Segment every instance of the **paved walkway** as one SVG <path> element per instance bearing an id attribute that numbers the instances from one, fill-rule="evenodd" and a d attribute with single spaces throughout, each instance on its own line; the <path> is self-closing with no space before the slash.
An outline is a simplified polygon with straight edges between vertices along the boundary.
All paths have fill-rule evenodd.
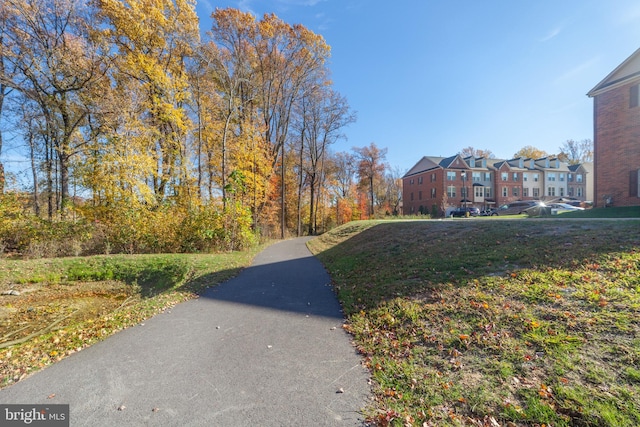
<path id="1" fill-rule="evenodd" d="M 135 327 L 125 330 L 50 367 L 0 392 L 0 403 L 51 404 L 70 404 L 71 426 L 349 426 L 364 424 L 359 411 L 366 405 L 369 395 L 368 376 L 342 327 L 343 318 L 339 305 L 329 285 L 330 279 L 320 263 L 307 250 L 304 237 L 274 244 L 257 256 L 253 264 L 237 277 L 209 291 L 199 299 L 186 302 Z"/>

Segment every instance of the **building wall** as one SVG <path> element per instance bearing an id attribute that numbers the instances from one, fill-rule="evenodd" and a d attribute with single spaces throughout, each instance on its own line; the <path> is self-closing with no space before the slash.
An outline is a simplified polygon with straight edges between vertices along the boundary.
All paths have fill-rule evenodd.
<path id="1" fill-rule="evenodd" d="M 640 205 L 640 199 L 637 193 L 637 176 L 640 165 L 640 106 L 630 108 L 630 92 L 633 85 L 638 83 L 637 79 L 635 82 L 615 88 L 595 96 L 594 101 L 594 200 L 595 206 L 602 207 L 606 196 L 612 196 L 614 206 L 631 206 Z M 635 188 L 630 187 L 635 183 Z M 635 174 L 635 182 L 632 175 Z"/>
<path id="2" fill-rule="evenodd" d="M 523 197 L 523 171 L 510 169 L 506 164 L 494 173 L 494 190 L 496 203 L 496 207 L 516 201 L 533 198 L 531 197 Z M 506 180 L 503 180 L 503 173 L 506 173 Z M 514 180 L 514 174 L 517 174 L 516 180 Z"/>
<path id="3" fill-rule="evenodd" d="M 431 214 L 435 206 L 438 211 L 441 209 L 443 193 L 444 184 L 443 169 L 433 169 L 403 179 L 403 213 L 406 215 L 416 215 L 420 213 L 421 206 L 424 214 Z"/>

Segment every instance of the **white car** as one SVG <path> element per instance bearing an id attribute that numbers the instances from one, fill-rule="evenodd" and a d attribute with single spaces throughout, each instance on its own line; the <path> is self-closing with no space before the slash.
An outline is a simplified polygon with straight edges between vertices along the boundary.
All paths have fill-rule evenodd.
<path id="1" fill-rule="evenodd" d="M 552 203 L 547 205 L 552 209 L 552 213 L 554 210 L 556 213 L 567 212 L 584 210 L 584 208 L 571 205 L 564 203 Z"/>

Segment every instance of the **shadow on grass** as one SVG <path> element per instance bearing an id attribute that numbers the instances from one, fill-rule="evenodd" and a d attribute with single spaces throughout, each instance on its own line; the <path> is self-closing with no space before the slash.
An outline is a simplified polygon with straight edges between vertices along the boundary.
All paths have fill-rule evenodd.
<path id="1" fill-rule="evenodd" d="M 347 313 L 377 306 L 380 302 L 400 296 L 409 296 L 428 290 L 437 288 L 440 284 L 451 283 L 457 286 L 487 276 L 506 275 L 524 268 L 571 268 L 586 262 L 594 262 L 607 254 L 640 249 L 640 221 L 574 221 L 546 219 L 540 220 L 525 218 L 505 221 L 462 220 L 458 221 L 416 221 L 380 223 L 364 230 L 355 228 L 351 234 L 348 226 L 340 231 L 342 242 L 325 245 L 314 244 L 318 256 L 327 267 L 337 287 L 337 291 Z"/>

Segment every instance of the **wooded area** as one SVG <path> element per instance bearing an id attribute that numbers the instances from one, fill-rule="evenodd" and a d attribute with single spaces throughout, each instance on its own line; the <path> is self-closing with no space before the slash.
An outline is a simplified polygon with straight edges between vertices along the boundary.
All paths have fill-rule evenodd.
<path id="1" fill-rule="evenodd" d="M 56 251 L 66 255 L 72 246 L 76 253 L 192 251 L 236 249 L 252 244 L 259 236 L 281 237 L 317 233 L 350 220 L 396 213 L 400 197 L 399 173 L 393 173 L 385 162 L 385 151 L 374 144 L 347 152 L 332 153 L 330 146 L 344 136 L 344 128 L 357 119 L 345 98 L 333 89 L 328 66 L 330 48 L 322 37 L 301 25 L 285 23 L 272 13 L 259 18 L 235 9 L 215 9 L 203 37 L 193 0 L 6 0 L 0 4 L 0 149 L 17 149 L 31 160 L 32 189 L 3 193 L 0 235 L 5 250 L 25 251 L 52 240 L 76 242 L 58 245 Z"/>

